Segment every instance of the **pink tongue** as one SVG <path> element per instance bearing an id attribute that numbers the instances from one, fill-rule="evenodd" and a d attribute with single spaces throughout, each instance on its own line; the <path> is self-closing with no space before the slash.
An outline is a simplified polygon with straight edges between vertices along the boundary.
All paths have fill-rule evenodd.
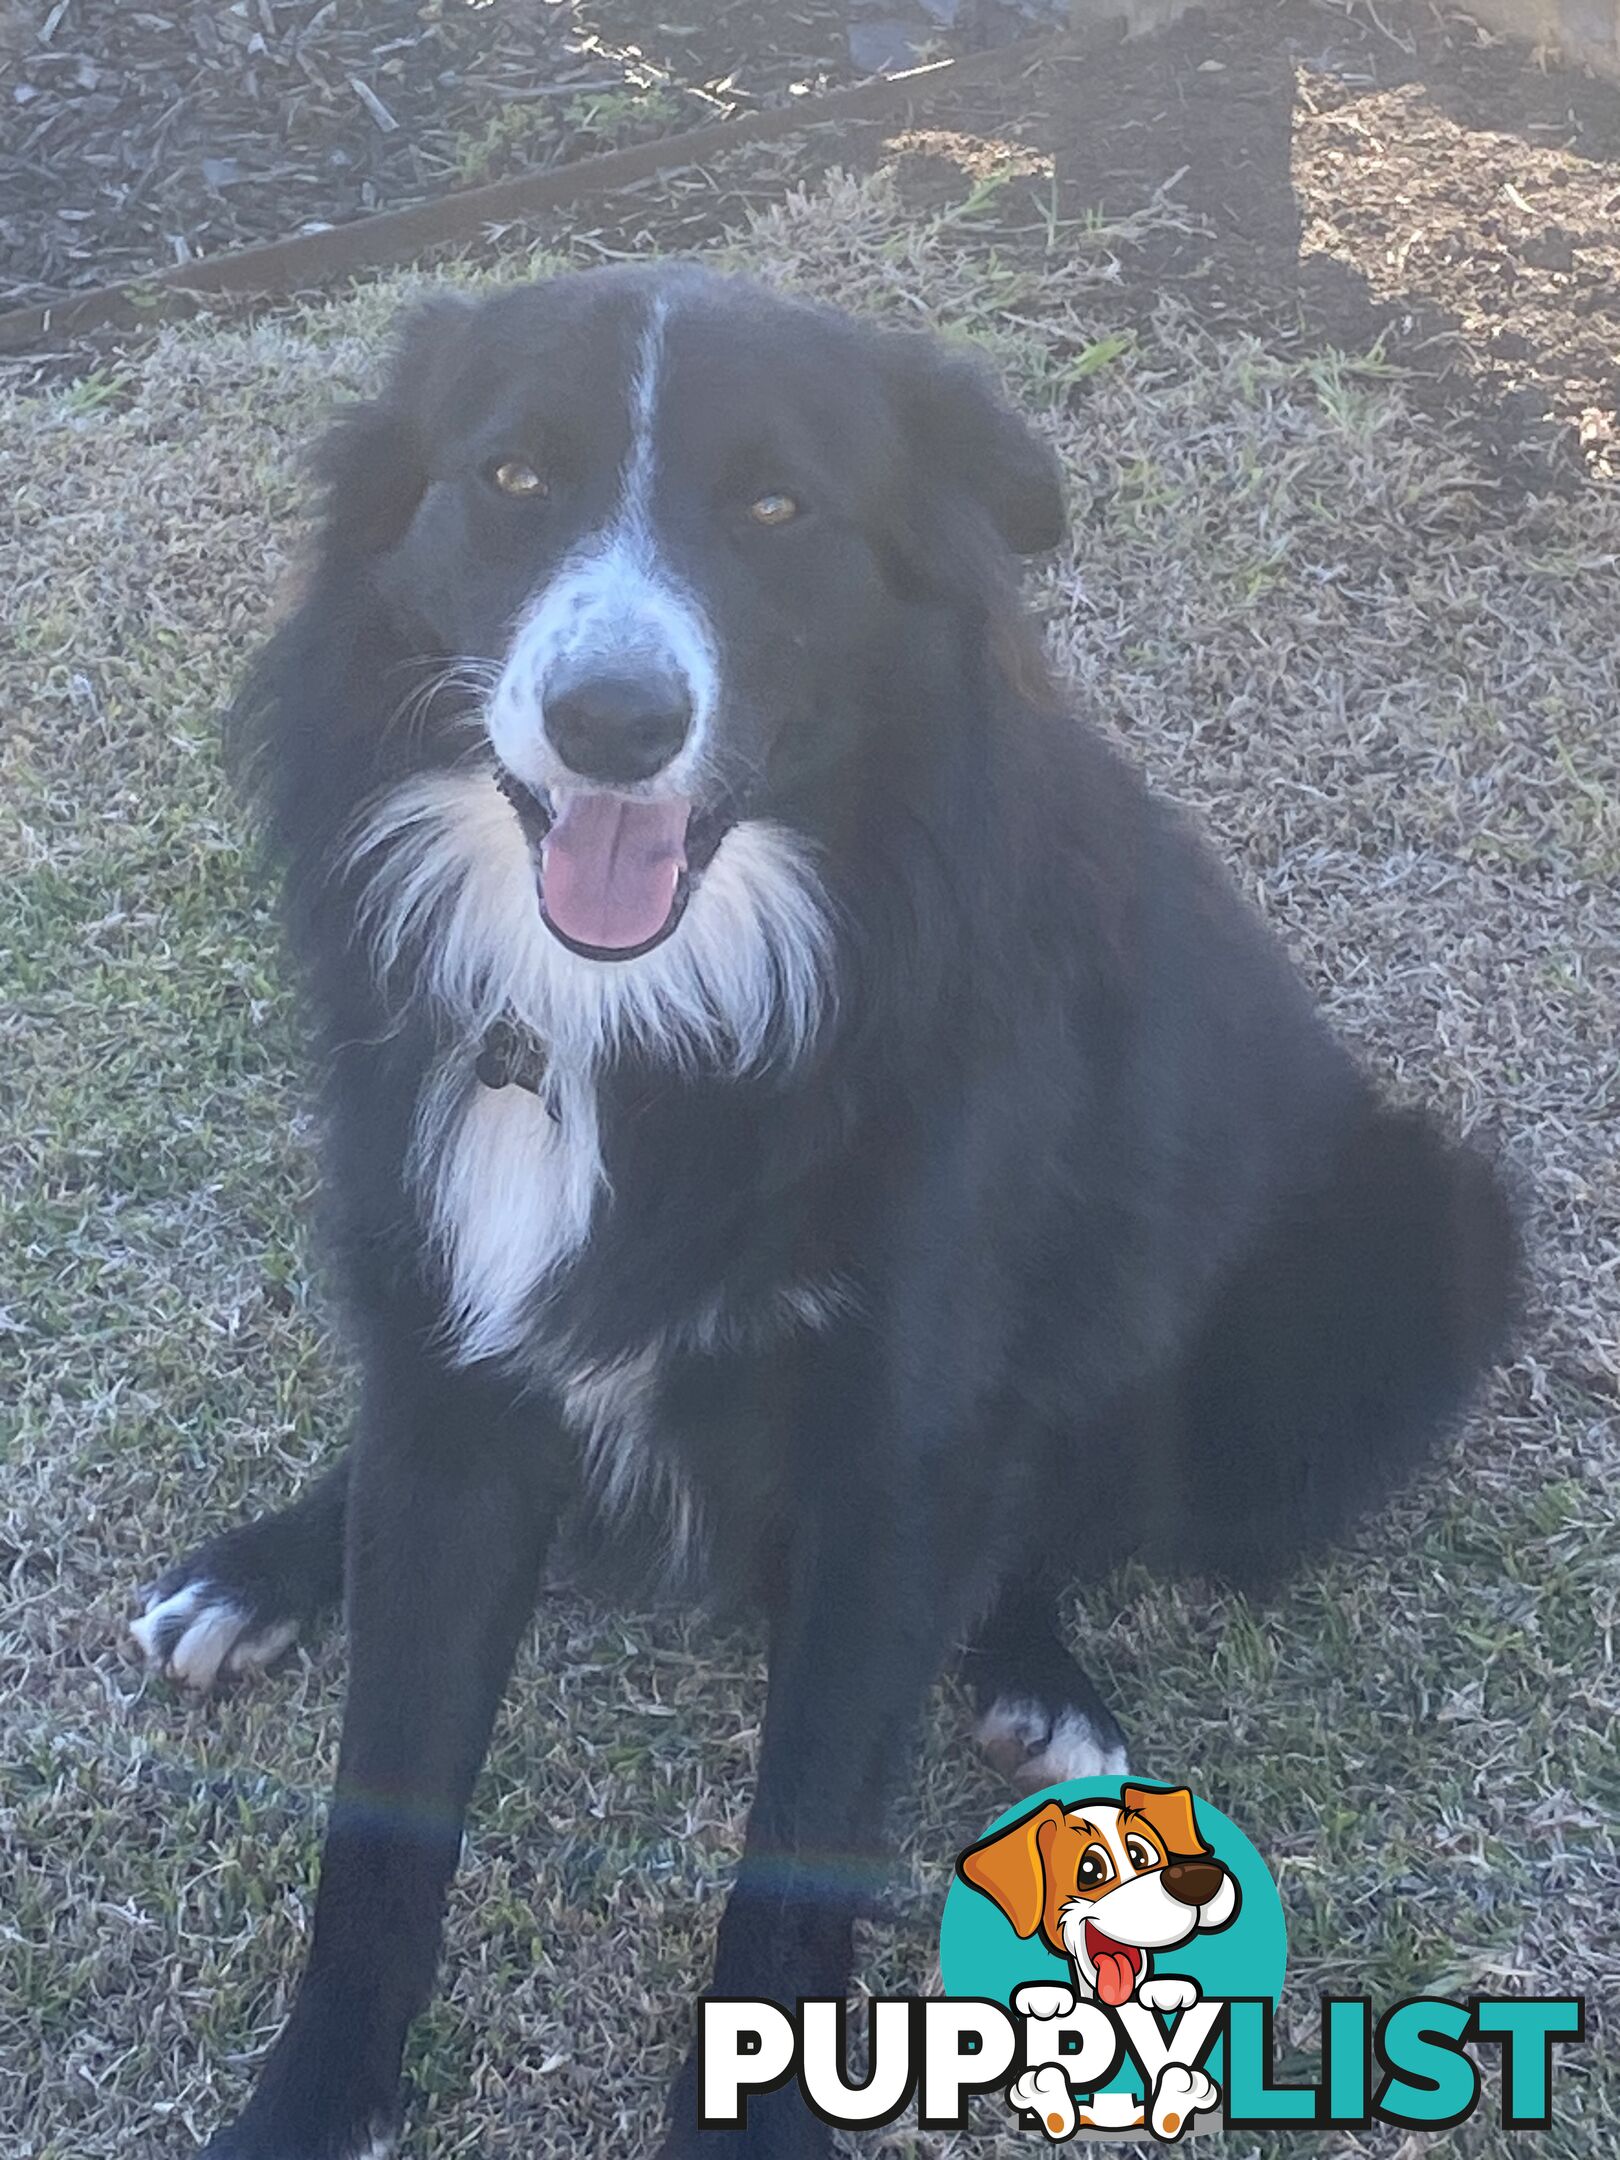
<path id="1" fill-rule="evenodd" d="M 1098 1951 L 1092 1954 L 1097 1973 L 1097 1992 L 1103 2002 L 1111 2006 L 1121 2006 L 1130 2000 L 1135 1968 L 1133 1960 L 1123 1951 Z"/>
<path id="2" fill-rule="evenodd" d="M 562 799 L 542 849 L 543 908 L 550 925 L 573 942 L 606 950 L 631 950 L 654 939 L 665 926 L 675 904 L 678 881 L 685 862 L 685 837 L 690 807 L 689 799 L 629 800 L 607 794 L 577 792 Z"/>

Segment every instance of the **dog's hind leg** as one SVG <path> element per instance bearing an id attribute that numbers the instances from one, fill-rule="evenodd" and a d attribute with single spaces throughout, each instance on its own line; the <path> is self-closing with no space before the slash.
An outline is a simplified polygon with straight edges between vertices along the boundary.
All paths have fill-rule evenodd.
<path id="1" fill-rule="evenodd" d="M 290 1507 L 243 1523 L 206 1543 L 174 1565 L 146 1593 L 144 1610 L 130 1629 L 150 1665 L 198 1693 L 210 1690 L 219 1678 L 267 1665 L 341 1599 L 344 1527 L 349 1471 L 346 1454 Z"/>
<path id="2" fill-rule="evenodd" d="M 1115 1442 L 1137 1464 L 1154 1512 L 1113 1536 L 1161 1567 L 1214 1573 L 1242 1588 L 1266 1590 L 1304 1553 L 1322 1547 L 1383 1501 L 1466 1404 L 1509 1336 L 1519 1300 L 1521 1255 L 1514 1212 L 1488 1161 L 1412 1112 L 1370 1106 L 1347 1133 L 1314 1189 L 1294 1195 L 1282 1218 L 1228 1280 L 1179 1366 L 1136 1404 L 1128 1438 Z"/>
<path id="3" fill-rule="evenodd" d="M 1006 1582 L 966 1653 L 963 1669 L 975 1712 L 975 1736 L 993 1763 L 1023 1792 L 1076 1778 L 1122 1775 L 1126 1768 L 1125 1738 L 1093 1682 L 1063 1645 L 1058 1628 L 1055 1595 L 1044 1581 L 1017 1579 Z"/>

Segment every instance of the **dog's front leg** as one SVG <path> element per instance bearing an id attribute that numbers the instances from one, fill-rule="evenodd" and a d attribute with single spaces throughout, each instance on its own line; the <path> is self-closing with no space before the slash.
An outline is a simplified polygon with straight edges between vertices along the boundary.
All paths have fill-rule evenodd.
<path id="1" fill-rule="evenodd" d="M 547 1512 L 542 1467 L 549 1451 L 533 1410 L 522 1420 L 508 1390 L 481 1373 L 453 1374 L 414 1360 L 369 1378 L 350 1478 L 346 1565 L 351 1668 L 336 1791 L 327 1832 L 309 1959 L 293 2009 L 243 2116 L 208 2145 L 207 2160 L 356 2160 L 388 2151 L 395 2131 L 401 2054 L 408 2026 L 426 1999 L 436 1961 L 444 1895 L 457 1858 L 464 1812 L 521 1630 L 532 1610 Z"/>
<path id="2" fill-rule="evenodd" d="M 773 1612 L 768 1694 L 756 1792 L 739 1876 L 721 1923 L 712 1991 L 716 1998 L 764 1998 L 790 2008 L 802 1997 L 845 1998 L 851 1978 L 854 1920 L 881 1882 L 883 1813 L 929 1688 L 977 1593 L 972 1562 L 979 1538 L 966 1510 L 942 1493 L 934 1444 L 945 1439 L 923 1405 L 908 1401 L 869 1343 L 851 1360 L 829 1348 L 800 1408 L 798 1441 L 802 1470 L 794 1493 L 792 1546 Z M 750 2100 L 742 2130 L 702 2129 L 696 2052 L 674 2088 L 663 2160 L 812 2160 L 831 2151 L 830 2131 L 807 2107 L 796 2082 Z"/>

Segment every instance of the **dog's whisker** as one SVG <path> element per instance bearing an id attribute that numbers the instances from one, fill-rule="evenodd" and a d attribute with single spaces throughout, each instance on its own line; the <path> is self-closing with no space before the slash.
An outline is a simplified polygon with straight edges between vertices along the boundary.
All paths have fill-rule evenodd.
<path id="1" fill-rule="evenodd" d="M 383 730 L 386 738 L 402 737 L 409 742 L 425 729 L 437 699 L 458 692 L 465 693 L 466 702 L 440 717 L 442 725 L 482 727 L 481 699 L 485 699 L 501 673 L 498 664 L 476 656 L 430 657 L 408 663 L 422 670 L 425 678 L 410 689 L 394 708 Z"/>

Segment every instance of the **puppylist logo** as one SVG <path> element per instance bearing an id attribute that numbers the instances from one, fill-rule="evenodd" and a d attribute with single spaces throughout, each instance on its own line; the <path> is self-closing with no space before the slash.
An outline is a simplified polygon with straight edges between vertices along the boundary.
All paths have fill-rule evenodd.
<path id="1" fill-rule="evenodd" d="M 1276 2082 L 1272 2026 L 1286 1965 L 1286 1928 L 1277 1887 L 1252 1843 L 1219 1811 L 1181 1786 L 1096 1778 L 1054 1786 L 1000 1818 L 958 1858 L 940 1932 L 943 1999 L 885 1998 L 868 2005 L 868 2069 L 859 2087 L 846 2082 L 843 2002 L 708 2001 L 700 2011 L 701 2121 L 710 2129 L 745 2125 L 748 2098 L 797 2077 L 810 2108 L 836 2127 L 880 2127 L 911 2111 L 922 2129 L 969 2129 L 968 2102 L 1005 2109 L 1031 2138 L 1049 2144 L 1113 2134 L 1171 2144 L 1205 2129 L 1346 2130 L 1383 2123 L 1416 2133 L 1448 2130 L 1475 2112 L 1485 2093 L 1478 2051 L 1495 2057 L 1503 2125 L 1524 2132 L 1551 2126 L 1555 2047 L 1585 2035 L 1581 1998 L 1412 1996 L 1379 2009 L 1363 1996 L 1322 1998 L 1319 2076 L 1314 2084 Z"/>

